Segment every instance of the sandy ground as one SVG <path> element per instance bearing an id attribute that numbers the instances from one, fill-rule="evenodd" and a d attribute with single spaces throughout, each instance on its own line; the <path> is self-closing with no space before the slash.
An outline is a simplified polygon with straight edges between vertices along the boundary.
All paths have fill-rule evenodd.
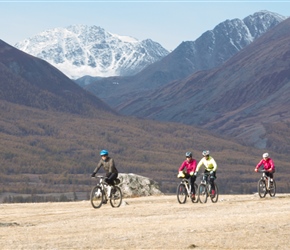
<path id="1" fill-rule="evenodd" d="M 1 215 L 0 220 L 0 249 L 6 250 L 15 249 L 46 249 L 50 250 L 67 249 L 198 249 L 290 249 L 290 194 L 278 194 L 273 198 L 267 196 L 263 200 L 255 194 L 251 195 L 221 195 L 217 204 L 209 201 L 205 204 L 189 202 L 182 205 L 178 203 L 175 195 L 134 198 L 125 198 L 123 204 L 118 208 L 113 208 L 107 204 L 98 209 L 94 209 L 88 201 L 61 203 L 9 204 L 0 204 Z"/>

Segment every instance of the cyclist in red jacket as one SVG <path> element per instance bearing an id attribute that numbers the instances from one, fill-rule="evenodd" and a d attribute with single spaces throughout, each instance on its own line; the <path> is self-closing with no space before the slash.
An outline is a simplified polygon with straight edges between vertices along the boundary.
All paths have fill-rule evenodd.
<path id="1" fill-rule="evenodd" d="M 185 157 L 186 155 L 186 161 L 185 159 L 179 168 L 179 174 L 176 176 L 179 178 L 183 178 L 190 179 L 191 191 L 192 199 L 195 200 L 195 191 L 194 184 L 196 179 L 196 175 L 194 175 L 196 168 L 196 160 L 192 158 L 192 153 L 190 152 L 186 152 Z"/>
<path id="2" fill-rule="evenodd" d="M 275 170 L 275 166 L 273 160 L 270 158 L 268 153 L 265 153 L 262 155 L 263 159 L 256 165 L 255 170 L 255 172 L 258 172 L 258 169 L 263 165 L 264 167 L 265 173 L 269 178 L 270 176 L 270 181 L 272 181 L 274 177 Z"/>

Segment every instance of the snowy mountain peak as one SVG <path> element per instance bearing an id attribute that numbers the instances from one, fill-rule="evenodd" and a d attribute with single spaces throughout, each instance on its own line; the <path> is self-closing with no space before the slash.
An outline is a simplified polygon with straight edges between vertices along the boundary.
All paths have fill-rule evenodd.
<path id="1" fill-rule="evenodd" d="M 15 44 L 15 47 L 27 53 L 45 60 L 57 68 L 72 79 L 76 79 L 86 75 L 104 77 L 117 75 L 118 76 L 132 75 L 140 71 L 147 66 L 161 59 L 170 53 L 159 44 L 149 39 L 143 41 L 139 41 L 133 37 L 117 35 L 106 31 L 102 28 L 98 26 L 76 25 L 72 25 L 65 28 L 56 28 L 44 31 L 31 38 L 29 38 Z"/>

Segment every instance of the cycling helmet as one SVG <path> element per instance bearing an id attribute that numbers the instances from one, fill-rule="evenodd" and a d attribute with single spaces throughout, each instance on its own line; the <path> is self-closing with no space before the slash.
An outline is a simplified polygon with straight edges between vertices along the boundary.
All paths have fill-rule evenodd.
<path id="1" fill-rule="evenodd" d="M 100 153 L 101 156 L 108 155 L 108 151 L 106 150 L 101 150 Z"/>
<path id="2" fill-rule="evenodd" d="M 203 156 L 209 156 L 210 152 L 209 150 L 204 150 L 202 153 Z"/>
<path id="3" fill-rule="evenodd" d="M 267 153 L 265 153 L 261 156 L 264 158 L 268 158 L 269 156 L 269 154 Z"/>
<path id="4" fill-rule="evenodd" d="M 185 156 L 188 157 L 192 158 L 192 153 L 190 152 L 186 152 Z"/>

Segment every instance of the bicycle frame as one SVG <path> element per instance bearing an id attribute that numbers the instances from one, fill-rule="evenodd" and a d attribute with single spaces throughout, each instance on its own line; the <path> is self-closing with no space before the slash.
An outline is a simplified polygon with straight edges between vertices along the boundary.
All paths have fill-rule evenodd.
<path id="1" fill-rule="evenodd" d="M 191 192 L 191 187 L 188 180 L 184 178 L 184 179 L 181 180 L 181 184 L 182 183 L 185 185 L 187 193 L 188 198 L 189 196 L 189 195 Z"/>
<path id="2" fill-rule="evenodd" d="M 264 172 L 263 170 L 261 179 L 265 181 L 265 183 L 267 183 L 266 187 L 268 191 L 270 188 L 270 180 L 271 178 L 266 175 L 265 170 Z"/>
<path id="3" fill-rule="evenodd" d="M 105 198 L 108 199 L 107 195 L 108 185 L 107 183 L 103 181 L 104 177 L 102 176 L 97 176 L 97 178 L 101 179 L 99 180 L 99 184 L 101 187 L 102 192 L 104 192 Z"/>
<path id="4" fill-rule="evenodd" d="M 214 203 L 216 203 L 218 200 L 219 193 L 218 191 L 218 187 L 216 183 L 214 183 L 215 187 L 215 193 L 216 191 L 214 198 L 211 194 L 211 185 L 208 180 L 209 174 L 204 174 L 203 172 L 202 176 L 201 181 L 198 187 L 198 199 L 201 203 L 205 203 L 207 202 L 207 198 L 210 197 L 211 201 Z"/>
<path id="5" fill-rule="evenodd" d="M 191 196 L 191 186 L 188 180 L 189 179 L 183 178 L 182 179 L 177 188 L 177 199 L 180 204 L 182 204 L 186 203 L 187 198 L 190 198 L 193 203 L 199 202 L 198 201 L 198 199 L 193 200 Z M 197 186 L 195 182 L 195 190 L 197 190 Z M 184 186 L 185 190 L 183 188 Z"/>
<path id="6" fill-rule="evenodd" d="M 95 186 L 92 188 L 90 197 L 91 203 L 94 208 L 100 208 L 104 202 L 106 204 L 108 200 L 109 200 L 112 207 L 118 207 L 121 205 L 122 199 L 122 194 L 121 190 L 117 185 L 116 181 L 115 180 L 115 185 L 111 186 L 105 182 L 104 181 L 105 177 L 101 176 L 95 176 L 95 178 L 99 179 L 99 183 Z M 108 194 L 108 190 L 109 186 L 111 188 L 111 192 L 109 196 Z"/>
<path id="7" fill-rule="evenodd" d="M 276 192 L 276 184 L 274 179 L 273 177 L 272 184 L 271 186 L 271 178 L 266 175 L 266 171 L 264 169 L 257 172 L 262 173 L 262 175 L 258 182 L 258 193 L 261 198 L 264 198 L 268 192 L 271 197 L 275 196 Z"/>

